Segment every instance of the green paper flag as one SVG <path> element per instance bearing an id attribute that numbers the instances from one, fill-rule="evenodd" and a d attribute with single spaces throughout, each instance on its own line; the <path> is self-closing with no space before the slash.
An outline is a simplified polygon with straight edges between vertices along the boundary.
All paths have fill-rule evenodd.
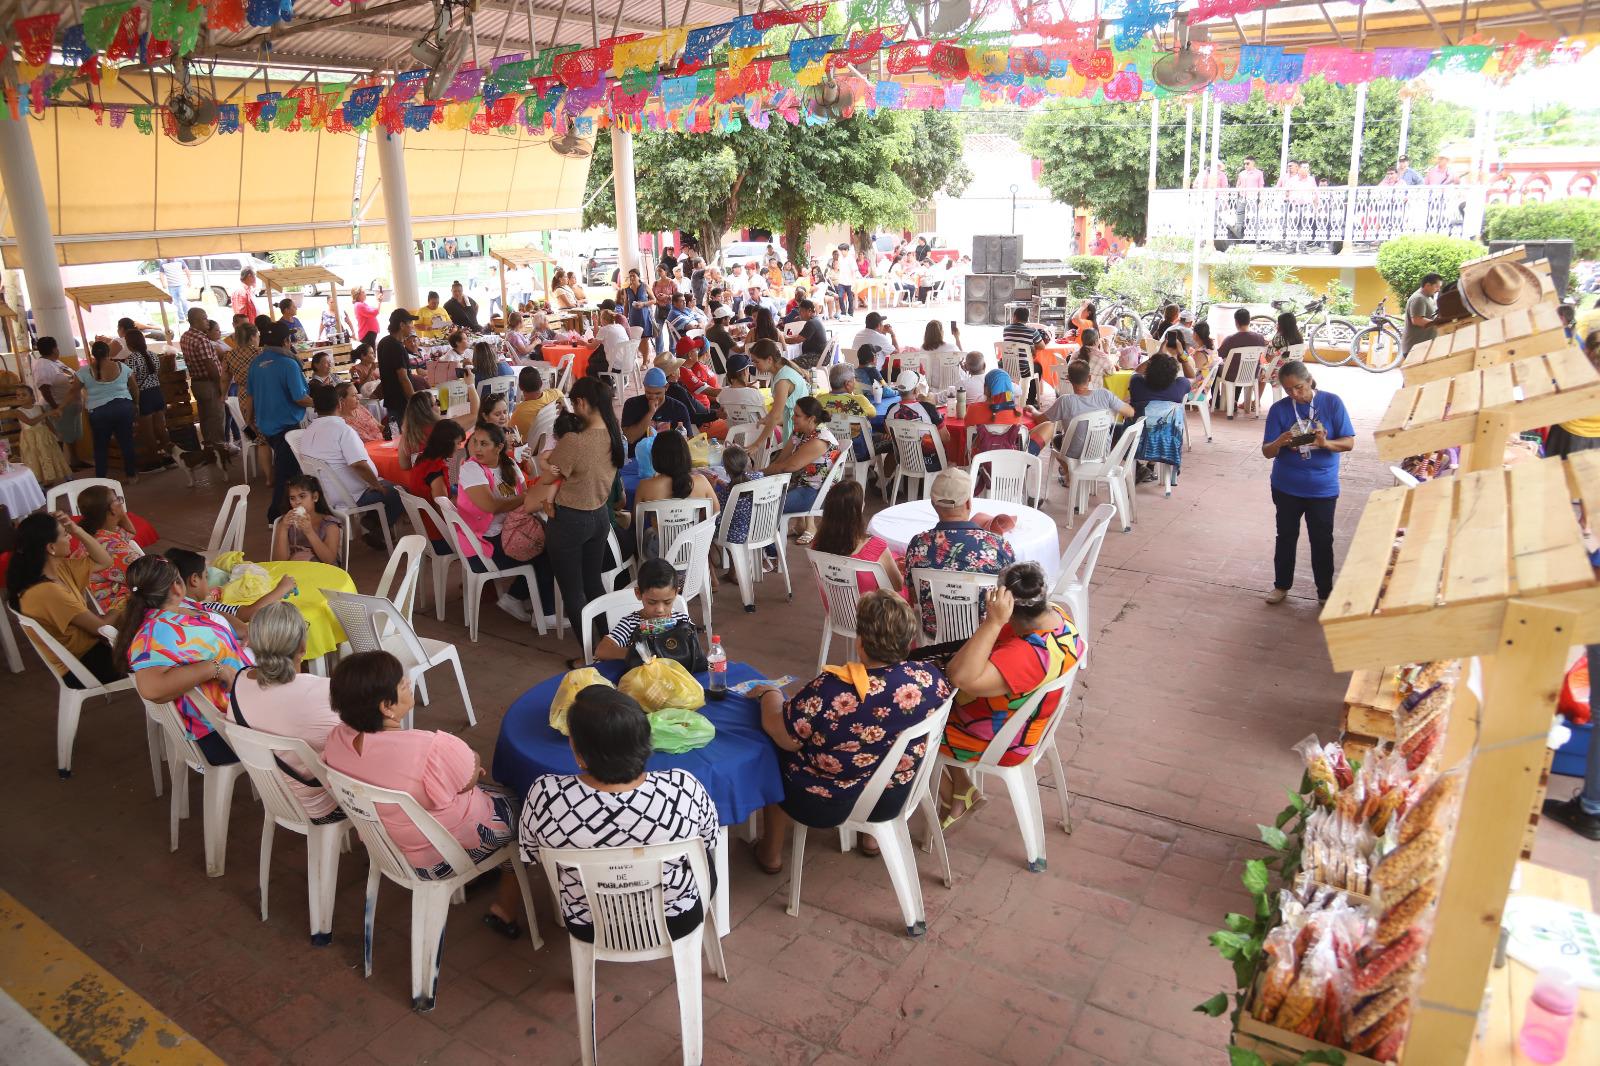
<path id="1" fill-rule="evenodd" d="M 112 0 L 112 2 L 93 6 L 84 11 L 83 20 L 85 41 L 90 49 L 97 52 L 105 50 L 114 40 L 121 21 L 126 12 L 133 7 L 133 0 Z"/>

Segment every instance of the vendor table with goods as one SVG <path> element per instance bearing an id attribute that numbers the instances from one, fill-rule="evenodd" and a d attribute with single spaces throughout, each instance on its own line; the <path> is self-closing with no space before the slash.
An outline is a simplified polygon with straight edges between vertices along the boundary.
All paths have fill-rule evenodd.
<path id="1" fill-rule="evenodd" d="M 322 591 L 328 589 L 355 594 L 357 588 L 351 576 L 340 567 L 313 561 L 270 561 L 258 564 L 269 574 L 269 589 L 287 575 L 295 580 L 296 588 L 284 601 L 295 606 L 306 620 L 308 628 L 304 661 L 312 663 L 314 668 L 322 657 L 336 651 L 345 640 L 345 633 Z M 253 602 L 260 597 L 241 600 L 230 599 L 224 590 L 224 602 L 242 606 Z"/>
<path id="2" fill-rule="evenodd" d="M 31 469 L 18 461 L 13 460 L 4 473 L 0 475 L 0 505 L 4 506 L 13 522 L 19 521 L 22 517 L 45 506 L 46 498 L 41 486 Z"/>
<path id="3" fill-rule="evenodd" d="M 684 769 L 702 783 L 717 809 L 721 831 L 714 857 L 719 888 L 716 901 L 719 928 L 726 934 L 728 893 L 727 828 L 744 823 L 764 806 L 784 798 L 776 747 L 761 727 L 759 701 L 730 691 L 722 701 L 709 701 L 699 710 L 716 728 L 716 737 L 704 747 L 679 754 L 654 751 L 647 764 L 647 770 Z M 564 675 L 557 675 L 533 687 L 512 703 L 504 716 L 492 763 L 493 777 L 523 798 L 536 778 L 545 774 L 576 775 L 579 771 L 568 739 L 550 725 L 550 710 Z M 728 662 L 728 684 L 732 686 L 764 677 L 747 663 Z M 622 662 L 597 663 L 595 668 L 614 684 L 625 672 Z M 695 675 L 703 687 L 707 682 L 707 673 Z"/>
<path id="4" fill-rule="evenodd" d="M 1040 564 L 1048 581 L 1053 585 L 1059 572 L 1059 545 L 1057 524 L 1041 510 L 1023 505 L 978 497 L 972 500 L 973 514 L 1007 514 L 1017 517 L 1017 526 L 1004 536 L 1011 545 L 1018 560 L 1033 560 Z M 909 541 L 917 534 L 932 529 L 939 519 L 929 501 L 915 501 L 889 507 L 877 513 L 869 522 L 869 532 L 882 538 L 896 554 L 903 554 Z"/>

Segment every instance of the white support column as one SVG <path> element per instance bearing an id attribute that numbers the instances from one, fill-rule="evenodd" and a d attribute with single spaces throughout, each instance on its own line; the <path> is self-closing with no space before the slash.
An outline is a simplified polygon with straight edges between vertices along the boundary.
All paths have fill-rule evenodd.
<path id="1" fill-rule="evenodd" d="M 390 257 L 397 306 L 411 308 L 422 305 L 414 254 L 415 246 L 412 230 L 407 178 L 405 170 L 403 132 L 389 133 L 380 130 L 374 133 L 378 143 L 378 156 Z"/>
<path id="2" fill-rule="evenodd" d="M 1214 203 L 1206 179 L 1209 175 L 1207 168 L 1207 149 L 1210 126 L 1210 95 L 1202 92 L 1199 128 L 1200 132 L 1197 160 L 1195 187 L 1199 195 L 1191 195 L 1190 202 L 1194 228 L 1192 251 L 1189 307 L 1195 307 L 1199 304 L 1202 248 L 1208 231 L 1212 228 L 1211 208 Z"/>
<path id="3" fill-rule="evenodd" d="M 0 120 L 0 178 L 3 182 L 28 290 L 28 299 L 38 335 L 54 337 L 65 358 L 74 351 L 74 334 L 50 226 L 50 220 L 30 136 L 34 124 L 24 121 Z M 30 347 L 25 320 L 19 320 L 18 347 Z M 19 316 L 25 312 L 18 306 Z"/>
<path id="4" fill-rule="evenodd" d="M 1220 164 L 1220 141 L 1222 110 L 1223 105 L 1220 99 L 1213 101 L 1212 106 L 1211 164 L 1213 174 Z"/>
<path id="5" fill-rule="evenodd" d="M 1146 230 L 1145 235 L 1148 241 L 1157 187 L 1157 171 L 1160 113 L 1160 100 L 1152 97 L 1148 165 Z"/>
<path id="6" fill-rule="evenodd" d="M 619 278 L 625 282 L 628 271 L 638 266 L 638 236 L 632 132 L 612 125 L 611 132 L 613 179 L 619 251 Z"/>
<path id="7" fill-rule="evenodd" d="M 1356 190 L 1360 183 L 1360 169 L 1367 97 L 1367 83 L 1357 84 L 1349 168 L 1347 179 L 1347 192 L 1345 206 L 1345 223 L 1343 229 L 1343 254 L 1350 255 L 1354 253 L 1354 225 L 1356 213 Z"/>
<path id="8" fill-rule="evenodd" d="M 1281 183 L 1282 177 L 1286 172 L 1289 160 L 1290 135 L 1292 116 L 1292 105 L 1285 105 L 1283 115 L 1280 154 L 1280 161 L 1279 174 Z"/>
<path id="9" fill-rule="evenodd" d="M 1398 140 L 1397 157 L 1407 155 L 1412 103 L 1411 97 L 1402 90 L 1401 101 L 1400 127 Z"/>
<path id="10" fill-rule="evenodd" d="M 1185 120 L 1182 188 L 1187 189 L 1191 187 L 1191 158 L 1192 138 L 1194 119 L 1194 106 L 1191 101 L 1185 104 Z"/>

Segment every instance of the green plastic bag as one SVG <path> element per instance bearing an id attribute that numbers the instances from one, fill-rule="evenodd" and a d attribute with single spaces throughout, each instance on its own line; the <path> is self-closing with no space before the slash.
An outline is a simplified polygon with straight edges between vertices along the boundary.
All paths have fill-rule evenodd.
<path id="1" fill-rule="evenodd" d="M 653 750 L 674 754 L 679 754 L 705 746 L 714 739 L 716 731 L 712 722 L 698 711 L 679 708 L 665 708 L 649 715 Z"/>

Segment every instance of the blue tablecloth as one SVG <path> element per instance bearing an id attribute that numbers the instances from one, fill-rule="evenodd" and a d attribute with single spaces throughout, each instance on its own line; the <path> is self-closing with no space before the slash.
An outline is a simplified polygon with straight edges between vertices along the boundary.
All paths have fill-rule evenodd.
<path id="1" fill-rule="evenodd" d="M 639 465 L 637 459 L 629 458 L 619 471 L 626 500 L 626 506 L 631 509 L 634 504 L 636 490 L 641 477 Z"/>
<path id="2" fill-rule="evenodd" d="M 759 702 L 730 693 L 723 701 L 708 701 L 702 712 L 716 725 L 716 738 L 705 747 L 682 754 L 654 753 L 648 763 L 648 770 L 686 769 L 702 782 L 717 807 L 720 825 L 739 825 L 760 808 L 784 798 L 775 746 L 760 726 Z M 537 777 L 547 773 L 574 774 L 578 772 L 568 739 L 549 726 L 549 709 L 563 676 L 558 674 L 523 694 L 507 709 L 493 759 L 493 778 L 523 796 Z M 748 665 L 729 662 L 730 685 L 765 676 Z M 598 664 L 600 671 L 614 682 L 625 672 L 620 661 Z"/>

